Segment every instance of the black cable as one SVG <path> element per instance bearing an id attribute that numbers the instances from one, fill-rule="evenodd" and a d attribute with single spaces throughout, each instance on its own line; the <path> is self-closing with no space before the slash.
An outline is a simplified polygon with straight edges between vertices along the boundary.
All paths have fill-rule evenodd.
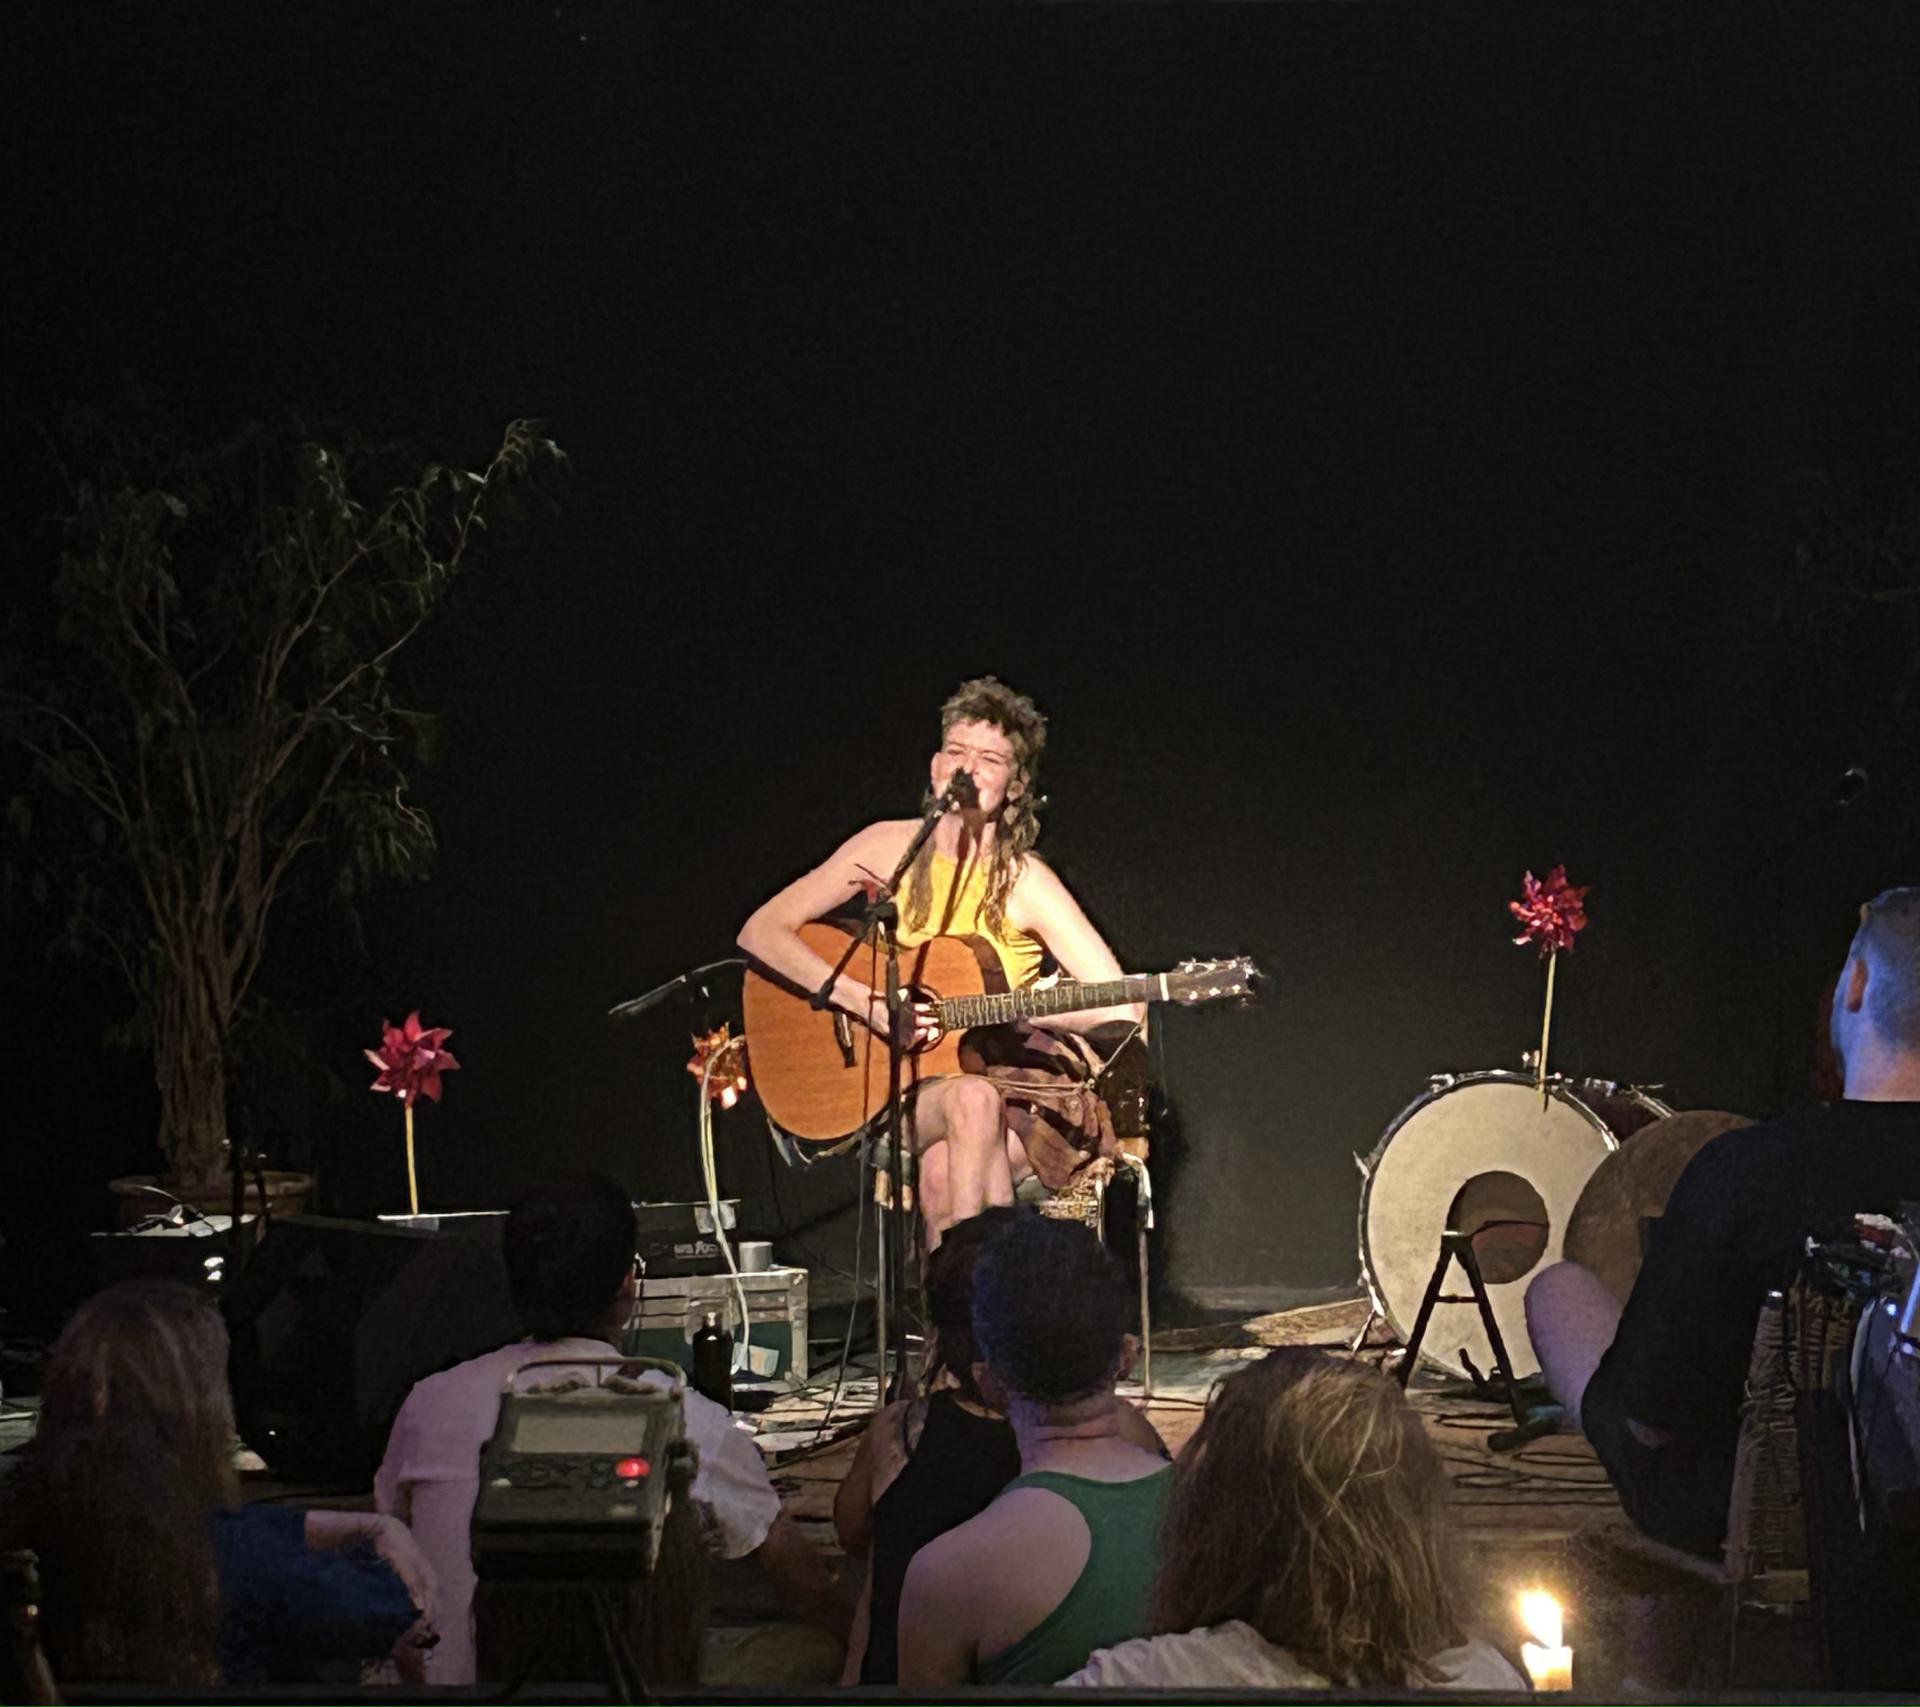
<path id="1" fill-rule="evenodd" d="M 607 1682 L 609 1699 L 622 1702 L 652 1702 L 653 1696 L 626 1636 L 622 1620 L 611 1603 L 613 1590 L 602 1588 L 594 1591 L 592 1598 L 608 1668 Z"/>
<path id="2" fill-rule="evenodd" d="M 854 1258 L 854 1295 L 849 1305 L 847 1323 L 833 1392 L 809 1450 L 821 1445 L 821 1438 L 830 1424 L 839 1401 L 851 1355 L 851 1348 L 860 1300 L 859 1268 L 866 1220 L 865 1204 L 874 1194 L 866 1189 L 865 1183 L 869 1173 L 871 1138 L 870 1134 L 861 1147 L 861 1190 L 856 1220 L 856 1240 Z M 882 1345 L 876 1382 L 884 1381 L 885 1349 Z M 876 1217 L 882 1212 L 876 1201 L 874 1205 Z"/>

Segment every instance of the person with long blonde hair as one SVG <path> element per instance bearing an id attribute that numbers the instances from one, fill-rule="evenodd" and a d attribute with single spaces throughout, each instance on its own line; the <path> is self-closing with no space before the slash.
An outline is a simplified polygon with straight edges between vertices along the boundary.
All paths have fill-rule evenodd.
<path id="1" fill-rule="evenodd" d="M 1304 1348 L 1282 1348 L 1220 1382 L 1198 1431 L 1176 1463 L 1160 1537 L 1160 1560 L 1148 1604 L 1151 1635 L 1097 1652 L 1067 1683 L 1107 1687 L 1526 1689 L 1525 1679 L 1496 1651 L 1464 1630 L 1440 1458 L 1396 1385 L 1366 1365 Z"/>

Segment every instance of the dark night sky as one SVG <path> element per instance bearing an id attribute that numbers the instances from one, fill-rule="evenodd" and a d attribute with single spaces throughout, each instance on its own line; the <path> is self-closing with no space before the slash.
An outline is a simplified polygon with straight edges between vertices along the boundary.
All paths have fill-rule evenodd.
<path id="1" fill-rule="evenodd" d="M 559 514 L 469 585 L 417 663 L 416 692 L 448 713 L 447 756 L 425 786 L 444 844 L 434 881 L 376 907 L 365 953 L 290 918 L 268 991 L 309 1001 L 344 1082 L 379 1016 L 423 1004 L 468 1063 L 422 1126 L 429 1202 L 488 1205 L 558 1160 L 613 1165 L 650 1196 L 691 1190 L 691 1100 L 673 1015 L 614 1032 L 607 1005 L 722 953 L 749 907 L 864 819 L 912 809 L 938 702 L 962 675 L 991 669 L 1033 692 L 1054 719 L 1047 849 L 1130 965 L 1251 950 L 1277 979 L 1262 1011 L 1169 1019 L 1164 1061 L 1187 1152 L 1167 1208 L 1166 1253 L 1181 1287 L 1339 1285 L 1353 1274 L 1353 1164 L 1433 1071 L 1507 1066 L 1536 1036 L 1539 968 L 1508 942 L 1503 906 L 1525 868 L 1568 862 L 1596 918 L 1562 981 L 1558 1065 L 1669 1086 L 1681 1106 L 1769 1107 L 1768 922 L 1750 860 L 1853 761 L 1875 774 L 1861 807 L 1817 825 L 1786 880 L 1794 1087 L 1814 999 L 1864 893 L 1910 876 L 1911 747 L 1868 690 L 1782 666 L 1766 588 L 1797 470 L 1880 479 L 1916 450 L 1920 14 L 1907 6 L 665 8 L 640 5 L 344 4 L 19 6 L 3 27 L 9 197 L 10 467 L 32 468 L 32 426 L 66 396 L 106 400 L 127 370 L 213 425 L 292 406 L 477 458 L 511 415 L 542 415 L 574 459 Z M 89 1218 L 150 1120 L 136 1063 L 95 1064 L 101 1001 L 37 970 L 16 955 L 44 1018 L 19 1036 L 83 1064 L 85 1085 L 25 1121 L 35 1227 Z M 387 1110 L 355 1094 L 310 1133 L 330 1209 L 397 1208 L 405 1190 Z M 764 1221 L 765 1147 L 745 1114 L 728 1120 L 722 1165 Z M 790 1212 L 815 1214 L 851 1194 L 847 1170 L 787 1183 Z M 6 509 L 23 541 L 46 493 L 17 481 Z"/>

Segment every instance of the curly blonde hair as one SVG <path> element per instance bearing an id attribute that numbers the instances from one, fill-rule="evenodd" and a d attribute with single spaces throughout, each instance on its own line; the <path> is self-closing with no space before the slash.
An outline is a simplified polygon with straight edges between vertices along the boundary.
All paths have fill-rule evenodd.
<path id="1" fill-rule="evenodd" d="M 1280 1349 L 1219 1383 L 1201 1426 L 1175 1465 L 1150 1612 L 1153 1631 L 1178 1632 L 1240 1620 L 1339 1687 L 1427 1687 L 1442 1681 L 1428 1662 L 1465 1639 L 1457 1604 L 1444 1470 L 1422 1425 L 1391 1381 L 1365 1365 L 1298 1347 Z"/>
<path id="2" fill-rule="evenodd" d="M 958 723 L 977 722 L 993 726 L 1006 736 L 1013 751 L 1014 765 L 990 857 L 987 892 L 983 913 L 986 927 L 997 936 L 1005 930 L 1006 907 L 1026 856 L 1038 840 L 1040 812 L 1046 802 L 1038 790 L 1038 763 L 1046 742 L 1047 720 L 1031 699 L 989 675 L 963 682 L 944 703 L 941 713 L 942 742 Z M 933 850 L 931 840 L 922 849 L 907 880 L 906 925 L 917 932 L 926 926 L 931 906 L 930 870 Z"/>

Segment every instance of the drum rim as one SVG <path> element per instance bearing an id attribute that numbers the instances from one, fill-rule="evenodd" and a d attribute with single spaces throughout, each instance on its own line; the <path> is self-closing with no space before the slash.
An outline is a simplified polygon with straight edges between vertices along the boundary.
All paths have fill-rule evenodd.
<path id="1" fill-rule="evenodd" d="M 1492 1069 L 1448 1076 L 1451 1082 L 1433 1086 L 1400 1110 L 1362 1164 L 1363 1184 L 1359 1199 L 1356 1230 L 1362 1280 L 1374 1313 L 1389 1326 L 1403 1347 L 1412 1327 L 1399 1321 L 1388 1306 L 1377 1282 L 1367 1232 L 1368 1213 L 1379 1161 L 1398 1131 L 1422 1108 L 1471 1084 L 1504 1083 L 1536 1088 L 1538 1083 L 1533 1074 L 1506 1069 Z M 1546 1080 L 1550 1092 L 1568 1103 L 1595 1129 L 1609 1152 L 1618 1151 L 1621 1141 L 1601 1115 L 1572 1089 L 1576 1082 L 1553 1074 Z M 1463 1378 L 1463 1372 L 1422 1345 L 1418 1360 L 1456 1378 Z"/>

